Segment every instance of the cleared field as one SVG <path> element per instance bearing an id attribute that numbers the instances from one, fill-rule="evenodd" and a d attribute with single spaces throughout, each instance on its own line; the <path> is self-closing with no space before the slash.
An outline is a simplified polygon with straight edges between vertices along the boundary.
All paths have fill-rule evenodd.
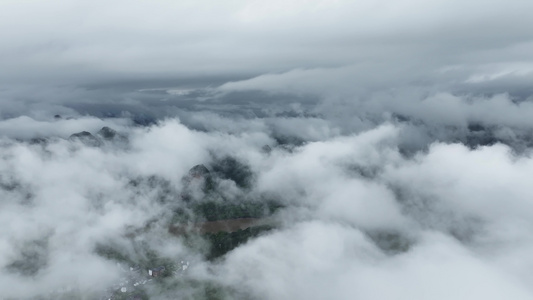
<path id="1" fill-rule="evenodd" d="M 169 232 L 176 235 L 179 235 L 191 232 L 202 234 L 211 233 L 226 232 L 230 233 L 256 226 L 263 225 L 267 223 L 265 219 L 257 218 L 240 218 L 236 219 L 232 219 L 215 221 L 210 221 L 192 224 L 187 226 L 169 226 Z"/>

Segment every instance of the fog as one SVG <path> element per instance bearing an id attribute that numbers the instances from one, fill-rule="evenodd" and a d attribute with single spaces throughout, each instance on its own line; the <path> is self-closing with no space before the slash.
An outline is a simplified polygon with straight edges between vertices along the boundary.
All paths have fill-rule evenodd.
<path id="1" fill-rule="evenodd" d="M 533 60 L 533 38 L 530 1 L 355 1 L 137 1 L 5 1 L 0 2 L 0 299 L 520 299 L 533 299 L 533 191 L 529 179 L 533 174 Z M 153 272 L 160 266 L 165 267 L 161 276 Z"/>

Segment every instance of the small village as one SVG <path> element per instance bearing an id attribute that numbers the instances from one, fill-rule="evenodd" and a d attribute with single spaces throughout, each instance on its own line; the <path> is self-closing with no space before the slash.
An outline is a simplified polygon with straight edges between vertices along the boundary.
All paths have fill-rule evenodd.
<path id="1" fill-rule="evenodd" d="M 131 266 L 127 268 L 121 264 L 117 263 L 120 269 L 124 272 L 123 277 L 109 288 L 107 290 L 103 296 L 98 299 L 103 300 L 120 300 L 124 299 L 129 300 L 142 300 L 147 299 L 148 296 L 143 288 L 146 285 L 154 284 L 159 279 L 157 278 L 172 276 L 182 276 L 190 266 L 190 262 L 188 261 L 182 260 L 175 265 L 172 272 L 168 273 L 171 269 L 163 265 L 151 268 L 146 270 L 138 266 Z"/>

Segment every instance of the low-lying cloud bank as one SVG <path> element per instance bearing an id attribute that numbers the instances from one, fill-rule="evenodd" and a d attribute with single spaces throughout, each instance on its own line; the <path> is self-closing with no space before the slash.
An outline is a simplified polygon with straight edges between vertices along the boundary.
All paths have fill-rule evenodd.
<path id="1" fill-rule="evenodd" d="M 56 297 L 100 297 L 113 290 L 132 266 L 102 255 L 98 247 L 111 246 L 140 262 L 151 251 L 176 263 L 186 260 L 191 262 L 188 270 L 144 289 L 154 299 L 210 297 L 206 285 L 216 287 L 216 297 L 256 299 L 345 299 L 406 298 L 457 299 L 477 298 L 492 299 L 529 299 L 533 293 L 529 271 L 533 263 L 532 192 L 527 178 L 533 171 L 533 161 L 529 147 L 519 153 L 503 143 L 474 147 L 451 141 L 432 142 L 426 149 L 406 155 L 400 145 L 415 125 L 392 121 L 354 134 L 328 134 L 305 140 L 305 131 L 313 127 L 314 119 L 292 118 L 304 124 L 295 144 L 276 137 L 269 119 L 244 120 L 226 119 L 217 119 L 240 129 L 233 132 L 192 130 L 173 118 L 148 127 L 132 126 L 112 120 L 89 118 L 68 120 L 79 126 L 84 126 L 103 142 L 96 147 L 81 139 L 65 138 L 62 130 L 51 130 L 38 141 L 32 141 L 26 131 L 33 132 L 32 127 L 19 127 L 17 139 L 6 137 L 2 140 L 0 234 L 0 289 L 4 299 L 44 299 Z M 220 177 L 216 183 L 225 204 L 258 202 L 265 198 L 276 199 L 281 206 L 270 219 L 275 221 L 274 229 L 253 238 L 216 260 L 208 260 L 183 237 L 173 235 L 168 229 L 174 212 L 206 196 L 201 191 L 190 200 L 183 199 L 187 181 L 182 180 L 193 166 L 203 164 L 214 172 L 218 158 L 232 156 L 250 171 L 248 185 L 239 185 L 238 177 Z M 93 129 L 101 124 L 114 125 L 127 140 L 105 139 Z M 42 128 L 62 127 L 60 121 L 43 121 Z M 14 120 L 3 120 L 0 125 L 7 129 Z M 325 121 L 324 126 L 335 133 L 331 124 Z"/>

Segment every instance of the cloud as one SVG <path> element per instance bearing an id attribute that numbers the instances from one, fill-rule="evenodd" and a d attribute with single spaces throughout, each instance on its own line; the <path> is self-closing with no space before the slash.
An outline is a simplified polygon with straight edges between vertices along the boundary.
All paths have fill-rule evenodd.
<path id="1" fill-rule="evenodd" d="M 508 277 L 484 261 L 471 255 L 453 241 L 438 234 L 428 234 L 420 244 L 408 254 L 392 258 L 385 258 L 357 231 L 331 224 L 308 223 L 257 241 L 240 249 L 230 256 L 225 280 L 240 283 L 255 292 L 254 296 L 266 299 L 277 299 L 287 297 L 294 299 L 322 299 L 332 297 L 339 299 L 351 299 L 355 297 L 363 299 L 371 299 L 376 296 L 393 299 L 423 298 L 438 299 L 445 299 L 452 297 L 459 299 L 467 299 L 473 295 L 489 299 L 500 299 L 509 295 L 522 299 L 528 299 L 530 291 L 517 280 Z M 244 276 L 252 272 L 255 276 Z M 282 249 L 278 245 L 286 245 Z"/>
<path id="2" fill-rule="evenodd" d="M 0 13 L 0 164 L 0 299 L 103 297 L 125 285 L 132 268 L 145 269 L 162 263 L 178 273 L 142 287 L 153 299 L 208 298 L 213 295 L 234 299 L 530 299 L 532 294 L 533 240 L 532 194 L 528 178 L 533 171 L 532 75 L 531 3 L 524 1 L 380 1 L 368 2 L 339 0 L 257 1 L 112 1 L 7 1 L 3 1 Z M 233 207 L 261 206 L 268 215 L 257 222 L 272 229 L 251 234 L 251 230 L 235 233 L 255 235 L 243 242 L 232 240 L 231 251 L 214 259 L 207 254 L 213 246 L 222 249 L 222 243 L 209 244 L 209 238 L 184 236 L 174 233 L 208 218 L 197 209 L 206 203 L 226 213 Z M 199 164 L 211 172 L 193 183 L 188 170 Z M 120 140 L 106 139 L 96 133 L 105 125 L 118 131 Z M 92 144 L 68 137 L 83 130 L 96 136 Z"/>
<path id="3" fill-rule="evenodd" d="M 513 295 L 518 299 L 530 297 L 528 267 L 533 261 L 533 256 L 525 255 L 532 248 L 531 223 L 527 175 L 532 164 L 529 155 L 516 156 L 509 147 L 500 144 L 474 149 L 458 144 L 437 143 L 412 158 L 405 157 L 399 151 L 403 126 L 388 124 L 353 135 L 324 136 L 289 150 L 278 146 L 265 132 L 266 124 L 232 133 L 194 131 L 174 120 L 168 120 L 149 127 L 123 127 L 130 141 L 129 148 L 96 148 L 77 145 L 62 139 L 52 140 L 47 146 L 38 146 L 6 139 L 2 147 L 3 167 L 2 174 L 2 235 L 1 278 L 8 297 L 30 297 L 71 286 L 79 293 L 98 294 L 119 278 L 122 271 L 112 262 L 104 260 L 93 251 L 97 245 L 113 240 L 130 255 L 141 255 L 135 244 L 145 240 L 171 258 L 196 257 L 190 273 L 185 279 L 216 282 L 236 294 L 275 300 L 280 297 L 321 299 L 325 297 L 370 299 L 377 295 L 399 299 L 425 297 L 432 298 L 482 296 L 498 299 L 505 295 Z M 273 231 L 238 247 L 219 263 L 205 261 L 166 232 L 164 220 L 171 210 L 184 204 L 180 199 L 181 179 L 193 165 L 210 162 L 214 150 L 217 156 L 234 155 L 246 163 L 257 177 L 249 195 L 275 195 L 287 206 L 275 216 L 280 225 Z M 154 217 L 160 219 L 147 235 L 140 234 L 133 244 L 124 235 L 130 227 L 141 227 Z M 18 261 L 36 254 L 44 263 L 28 277 Z M 160 178 L 154 185 L 130 185 L 131 181 L 153 176 Z M 260 148 L 270 142 L 275 148 L 268 156 Z M 492 283 L 488 289 L 481 286 L 473 277 Z M 181 290 L 167 293 L 193 293 L 194 286 Z M 85 125 L 86 119 L 73 119 L 77 126 Z M 171 188 L 157 187 L 166 180 Z M 247 120 L 234 120 L 228 122 L 247 124 Z M 513 255 L 522 255 L 518 262 Z M 21 251 L 35 248 L 37 252 Z M 240 195 L 234 191 L 225 195 Z"/>
<path id="4" fill-rule="evenodd" d="M 111 3 L 99 1 L 88 3 L 57 0 L 45 3 L 9 1 L 5 3 L 2 16 L 2 68 L 10 73 L 2 79 L 12 81 L 42 81 L 59 80 L 75 83 L 123 78 L 156 77 L 187 77 L 204 74 L 258 74 L 284 71 L 299 68 L 333 67 L 380 61 L 385 63 L 404 60 L 403 66 L 412 65 L 423 58 L 429 68 L 443 67 L 452 64 L 464 63 L 463 56 L 475 57 L 481 51 L 487 56 L 487 49 L 496 52 L 487 57 L 478 56 L 479 63 L 497 60 L 505 62 L 508 47 L 519 45 L 526 47 L 531 38 L 528 28 L 530 23 L 526 13 L 531 6 L 523 1 L 504 2 L 500 1 L 461 3 L 457 1 L 439 1 L 429 4 L 413 0 L 398 2 L 380 1 L 372 4 L 348 1 L 325 2 L 321 1 L 299 1 L 292 4 L 276 1 L 267 4 L 256 1 L 233 1 L 222 4 L 205 1 L 186 1 L 151 4 L 144 1 L 122 1 Z M 528 59 L 524 52 L 513 52 L 513 58 Z M 27 24 L 28 18 L 36 21 Z"/>
<path id="5" fill-rule="evenodd" d="M 68 138 L 71 134 L 87 130 L 95 132 L 108 125 L 121 129 L 130 122 L 125 119 L 103 120 L 89 117 L 76 119 L 68 119 L 58 118 L 51 122 L 50 120 L 44 121 L 36 120 L 26 116 L 21 116 L 15 118 L 4 120 L 0 122 L 0 129 L 5 137 L 24 139 L 54 137 Z"/>

